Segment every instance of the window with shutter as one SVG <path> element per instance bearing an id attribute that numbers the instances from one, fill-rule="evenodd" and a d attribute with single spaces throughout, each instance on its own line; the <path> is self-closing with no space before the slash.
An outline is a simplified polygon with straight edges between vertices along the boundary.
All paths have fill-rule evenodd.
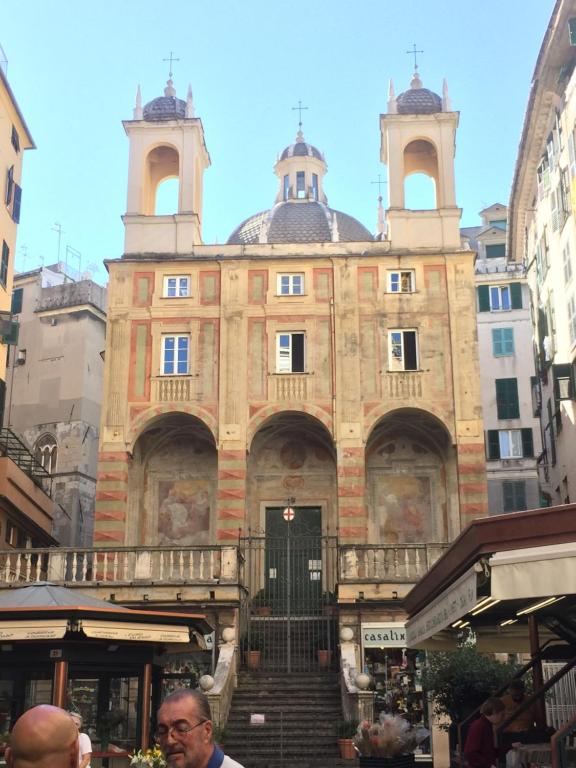
<path id="1" fill-rule="evenodd" d="M 415 330 L 393 330 L 388 333 L 389 371 L 413 371 L 418 370 L 418 356 L 417 333 Z"/>
<path id="2" fill-rule="evenodd" d="M 511 283 L 509 287 L 510 291 L 510 295 L 511 305 L 512 309 L 521 309 L 523 305 L 522 302 L 522 287 L 521 283 Z"/>
<path id="3" fill-rule="evenodd" d="M 486 245 L 486 258 L 504 258 L 506 254 L 506 247 L 504 243 L 500 244 L 496 244 Z"/>
<path id="4" fill-rule="evenodd" d="M 14 181 L 13 177 L 14 173 L 14 166 L 11 166 L 7 172 L 6 180 L 5 199 L 5 203 L 7 206 L 11 204 L 13 193 Z"/>
<path id="5" fill-rule="evenodd" d="M 554 383 L 554 395 L 556 400 L 566 400 L 575 399 L 575 387 L 573 366 L 569 364 L 554 364 L 552 367 Z"/>
<path id="6" fill-rule="evenodd" d="M 23 288 L 14 289 L 12 296 L 11 311 L 12 315 L 18 315 L 22 311 L 23 297 Z"/>
<path id="7" fill-rule="evenodd" d="M 516 378 L 495 379 L 497 408 L 498 419 L 510 419 L 519 418 L 519 406 L 517 382 Z"/>
<path id="8" fill-rule="evenodd" d="M 489 286 L 485 285 L 481 285 L 477 287 L 478 307 L 478 312 L 489 312 L 491 308 L 490 305 L 490 299 Z"/>
<path id="9" fill-rule="evenodd" d="M 503 506 L 504 512 L 509 512 L 522 511 L 526 509 L 526 494 L 525 481 L 503 481 L 502 487 L 503 493 Z"/>
<path id="10" fill-rule="evenodd" d="M 8 269 L 9 261 L 9 257 L 10 251 L 7 243 L 3 240 L 2 248 L 2 252 L 0 266 L 0 283 L 5 289 L 7 282 Z"/>
<path id="11" fill-rule="evenodd" d="M 487 458 L 490 460 L 496 460 L 500 458 L 500 453 L 499 430 L 487 430 Z"/>
<path id="12" fill-rule="evenodd" d="M 522 456 L 526 458 L 534 456 L 533 439 L 533 433 L 531 428 L 521 428 L 522 452 Z"/>
<path id="13" fill-rule="evenodd" d="M 14 186 L 14 197 L 12 209 L 12 219 L 18 224 L 20 220 L 21 198 L 22 194 L 22 190 L 20 186 L 15 183 Z"/>
<path id="14" fill-rule="evenodd" d="M 276 373 L 301 373 L 305 372 L 305 332 L 283 332 L 277 334 L 276 341 Z"/>
<path id="15" fill-rule="evenodd" d="M 513 328 L 494 328 L 492 331 L 492 339 L 493 355 L 496 357 L 509 356 L 514 355 L 514 343 Z"/>

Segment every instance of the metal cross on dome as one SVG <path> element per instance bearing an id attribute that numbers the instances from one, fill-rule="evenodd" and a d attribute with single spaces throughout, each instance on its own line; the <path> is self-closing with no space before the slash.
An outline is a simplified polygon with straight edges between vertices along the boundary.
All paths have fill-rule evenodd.
<path id="1" fill-rule="evenodd" d="M 411 50 L 406 51 L 406 54 L 409 54 L 414 56 L 414 65 L 416 72 L 418 69 L 417 58 L 417 54 L 420 53 L 424 53 L 424 51 L 422 50 L 417 50 L 416 43 L 413 43 L 413 46 Z"/>
<path id="2" fill-rule="evenodd" d="M 169 78 L 172 79 L 173 75 L 172 67 L 173 63 L 174 62 L 178 62 L 181 60 L 178 58 L 174 58 L 173 53 L 174 52 L 170 51 L 169 58 L 164 58 L 163 61 L 165 62 L 169 62 Z"/>
<path id="3" fill-rule="evenodd" d="M 381 174 L 378 174 L 378 180 L 376 181 L 372 181 L 369 183 L 378 185 L 378 189 L 379 197 L 380 199 L 382 196 L 382 185 L 387 185 L 387 181 L 381 178 Z"/>
<path id="4" fill-rule="evenodd" d="M 302 125 L 302 111 L 304 110 L 308 110 L 308 106 L 302 106 L 302 103 L 300 99 L 298 102 L 298 106 L 296 107 L 292 107 L 292 111 L 298 110 L 299 112 L 299 128 L 301 131 Z"/>

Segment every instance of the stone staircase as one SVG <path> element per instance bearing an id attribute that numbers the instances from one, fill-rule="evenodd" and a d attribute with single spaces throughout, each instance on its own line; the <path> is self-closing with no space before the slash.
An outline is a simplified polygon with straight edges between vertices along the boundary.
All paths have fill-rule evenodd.
<path id="1" fill-rule="evenodd" d="M 331 768 L 354 765 L 351 761 L 340 761 L 335 725 L 342 718 L 339 681 L 337 672 L 319 670 L 311 673 L 290 673 L 240 671 L 238 679 L 238 686 L 234 693 L 227 725 L 224 751 L 247 768 Z M 261 725 L 250 725 L 251 714 L 265 715 L 265 723 Z"/>

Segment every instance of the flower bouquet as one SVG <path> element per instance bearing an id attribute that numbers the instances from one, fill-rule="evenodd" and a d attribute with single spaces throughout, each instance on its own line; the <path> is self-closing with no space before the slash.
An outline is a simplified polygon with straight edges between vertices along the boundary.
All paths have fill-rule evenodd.
<path id="1" fill-rule="evenodd" d="M 361 755 L 360 765 L 385 766 L 392 766 L 396 768 L 404 768 L 414 763 L 414 750 L 430 735 L 427 729 L 420 727 L 413 727 L 407 720 L 400 716 L 381 713 L 377 722 L 372 723 L 368 721 L 361 722 L 358 728 L 354 743 Z"/>
<path id="2" fill-rule="evenodd" d="M 158 746 L 154 746 L 153 748 L 145 750 L 140 750 L 132 756 L 129 765 L 133 768 L 166 768 L 167 764 L 161 751 Z"/>

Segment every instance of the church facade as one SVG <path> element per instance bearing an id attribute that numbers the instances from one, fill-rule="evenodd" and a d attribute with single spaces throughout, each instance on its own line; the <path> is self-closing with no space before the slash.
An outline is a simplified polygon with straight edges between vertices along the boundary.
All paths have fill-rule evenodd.
<path id="1" fill-rule="evenodd" d="M 242 537 L 265 533 L 287 503 L 315 534 L 332 537 L 350 552 L 366 546 L 411 550 L 417 545 L 449 543 L 473 518 L 487 514 L 485 459 L 475 321 L 474 252 L 461 245 L 454 179 L 454 155 L 458 113 L 451 110 L 446 88 L 442 97 L 423 87 L 416 72 L 409 89 L 396 97 L 391 86 L 387 112 L 380 117 L 381 161 L 388 166 L 390 207 L 381 212 L 376 236 L 353 217 L 329 207 L 325 187 L 326 162 L 322 153 L 299 133 L 276 161 L 277 191 L 272 207 L 240 223 L 223 246 L 202 243 L 203 173 L 210 163 L 201 120 L 195 116 L 190 90 L 186 100 L 179 99 L 170 80 L 164 95 L 142 106 L 138 95 L 133 119 L 124 123 L 130 146 L 124 255 L 107 263 L 110 275 L 104 391 L 94 541 L 97 547 L 143 547 L 234 546 Z M 404 180 L 415 172 L 433 178 L 437 200 L 431 210 L 410 210 L 405 207 Z M 154 215 L 158 186 L 167 178 L 178 178 L 178 211 L 172 216 Z M 363 596 L 388 597 L 385 576 L 361 585 Z M 359 587 L 339 588 L 340 601 L 358 601 Z"/>

